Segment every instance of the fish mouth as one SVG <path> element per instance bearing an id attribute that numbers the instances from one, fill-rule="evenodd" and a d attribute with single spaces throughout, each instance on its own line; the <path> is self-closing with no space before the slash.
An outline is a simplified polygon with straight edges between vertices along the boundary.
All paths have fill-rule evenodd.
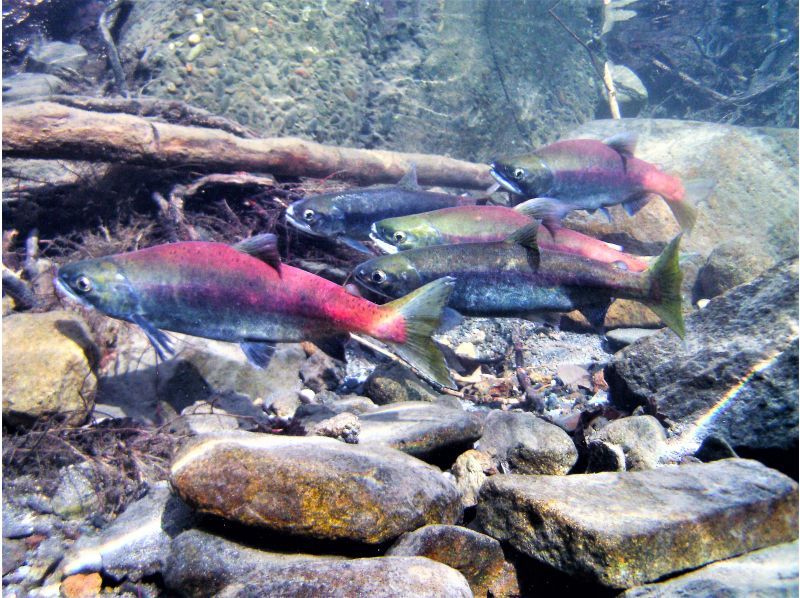
<path id="1" fill-rule="evenodd" d="M 62 281 L 58 275 L 56 275 L 53 280 L 54 288 L 58 296 L 63 298 L 66 300 L 71 301 L 89 309 L 95 308 L 83 298 L 79 296 L 67 285 Z"/>
<path id="2" fill-rule="evenodd" d="M 286 222 L 292 226 L 310 235 L 317 236 L 322 236 L 311 228 L 308 224 L 296 218 L 293 212 L 293 206 L 290 206 L 286 211 L 285 216 Z"/>
<path id="3" fill-rule="evenodd" d="M 380 238 L 377 231 L 375 223 L 373 223 L 371 227 L 371 231 L 369 235 L 370 238 L 377 246 L 380 249 L 385 253 L 392 254 L 396 253 L 400 250 L 395 246 L 390 244 Z"/>
<path id="4" fill-rule="evenodd" d="M 518 195 L 523 195 L 522 189 L 514 182 L 506 177 L 498 168 L 495 164 L 491 165 L 490 173 L 500 185 L 509 191 Z"/>

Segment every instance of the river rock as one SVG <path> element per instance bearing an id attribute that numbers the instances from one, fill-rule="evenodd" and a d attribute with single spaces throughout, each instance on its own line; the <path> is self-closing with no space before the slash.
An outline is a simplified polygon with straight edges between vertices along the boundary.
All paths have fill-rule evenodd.
<path id="1" fill-rule="evenodd" d="M 99 508 L 100 500 L 97 489 L 99 475 L 89 461 L 78 464 L 69 465 L 61 470 L 59 483 L 52 499 L 52 506 L 53 512 L 64 518 L 68 518 L 87 514 Z"/>
<path id="2" fill-rule="evenodd" d="M 60 93 L 66 86 L 65 82 L 61 79 L 53 75 L 41 73 L 19 73 L 2 79 L 2 95 L 3 103 L 9 103 L 34 98 L 45 98 L 52 95 Z"/>
<path id="3" fill-rule="evenodd" d="M 715 181 L 715 187 L 708 199 L 699 205 L 697 222 L 691 234 L 681 239 L 682 252 L 698 252 L 707 257 L 721 241 L 742 238 L 745 229 L 749 246 L 771 260 L 766 265 L 797 253 L 798 235 L 796 223 L 798 219 L 797 189 L 798 185 L 797 129 L 753 128 L 706 122 L 662 119 L 626 119 L 620 120 L 598 120 L 585 123 L 563 137 L 603 139 L 622 132 L 638 134 L 637 157 L 661 165 L 665 171 L 680 176 L 683 180 L 708 179 Z M 634 217 L 629 217 L 619 205 L 610 209 L 612 217 L 610 223 L 600 212 L 590 215 L 583 211 L 574 212 L 564 221 L 568 226 L 604 240 L 620 244 L 629 252 L 655 256 L 680 230 L 665 202 L 655 198 Z"/>
<path id="4" fill-rule="evenodd" d="M 625 466 L 627 470 L 634 471 L 654 468 L 658 465 L 659 457 L 667 451 L 666 435 L 663 427 L 655 417 L 646 415 L 621 418 L 613 421 L 591 436 L 591 440 L 603 441 L 620 447 L 625 455 Z"/>
<path id="5" fill-rule="evenodd" d="M 764 257 L 758 248 L 754 248 L 750 240 L 733 239 L 724 242 L 713 249 L 698 275 L 695 290 L 695 298 L 713 298 L 734 287 L 752 280 L 770 266 L 769 258 Z"/>
<path id="6" fill-rule="evenodd" d="M 234 392 L 268 405 L 278 396 L 295 395 L 302 387 L 298 372 L 306 360 L 306 355 L 299 344 L 279 344 L 267 368 L 261 369 L 251 365 L 238 345 L 184 336 L 188 344 L 174 359 L 169 372 L 164 375 L 158 390 L 163 399 L 173 404 L 190 403 L 205 397 L 195 394 L 205 388 L 208 393 L 218 393 Z"/>
<path id="7" fill-rule="evenodd" d="M 642 338 L 646 338 L 655 333 L 655 330 L 643 328 L 617 328 L 606 333 L 606 337 L 612 349 L 618 350 L 632 344 Z"/>
<path id="8" fill-rule="evenodd" d="M 655 580 L 665 575 L 752 550 L 795 539 L 798 525 L 797 484 L 791 479 L 752 460 L 730 459 L 707 464 L 690 464 L 637 472 L 582 474 L 566 476 L 499 475 L 490 477 L 482 487 L 477 516 L 486 533 L 532 557 L 569 574 L 587 577 L 609 587 L 626 588 Z"/>
<path id="9" fill-rule="evenodd" d="M 514 569 L 506 560 L 500 544 L 497 540 L 475 531 L 463 527 L 450 525 L 428 525 L 400 537 L 386 553 L 387 556 L 422 556 L 447 565 L 461 572 L 467 580 L 473 593 L 477 597 L 493 596 L 498 598 L 506 596 L 519 596 L 519 590 Z"/>
<path id="10" fill-rule="evenodd" d="M 58 41 L 50 41 L 34 45 L 28 55 L 30 70 L 56 74 L 63 70 L 78 71 L 87 59 L 87 51 L 81 46 L 77 44 L 70 44 Z"/>
<path id="11" fill-rule="evenodd" d="M 507 473 L 518 473 L 556 475 L 564 475 L 576 464 L 578 453 L 574 443 L 568 434 L 558 426 L 549 423 L 528 412 L 506 411 L 495 410 L 490 412 L 485 421 L 483 434 L 478 444 L 478 449 L 492 457 L 494 463 Z"/>
<path id="12" fill-rule="evenodd" d="M 482 424 L 477 414 L 438 404 L 419 401 L 409 401 L 390 404 L 360 415 L 361 429 L 358 442 L 366 446 L 389 446 L 423 459 L 432 459 L 441 454 L 456 451 L 455 455 L 469 447 L 482 435 Z"/>
<path id="13" fill-rule="evenodd" d="M 689 573 L 662 582 L 632 588 L 620 596 L 626 598 L 653 598 L 667 596 L 717 597 L 744 598 L 755 596 L 798 596 L 798 542 L 792 542 L 758 550 L 737 557 L 716 562 Z"/>
<path id="14" fill-rule="evenodd" d="M 299 371 L 305 360 L 305 354 L 299 344 L 279 344 L 267 369 L 260 369 L 250 364 L 237 345 L 175 333 L 169 333 L 177 352 L 175 356 L 163 362 L 157 363 L 155 354 L 145 336 L 134 326 L 121 324 L 115 336 L 116 342 L 114 358 L 107 361 L 99 372 L 97 403 L 121 408 L 128 416 L 144 422 L 157 421 L 156 408 L 159 401 L 169 403 L 178 413 L 199 401 L 213 402 L 232 414 L 246 416 L 238 421 L 246 425 L 248 421 L 264 417 L 261 409 L 254 406 L 254 402 L 268 405 L 278 398 L 287 397 L 294 400 L 301 387 Z"/>
<path id="15" fill-rule="evenodd" d="M 377 367 L 366 381 L 365 394 L 374 402 L 379 405 L 409 401 L 435 401 L 437 396 L 429 387 L 405 367 L 395 362 Z"/>
<path id="16" fill-rule="evenodd" d="M 590 440 L 587 444 L 586 450 L 588 459 L 585 473 L 612 472 L 626 471 L 626 461 L 625 454 L 620 446 L 600 440 Z"/>
<path id="17" fill-rule="evenodd" d="M 617 98 L 622 116 L 626 118 L 632 117 L 637 115 L 647 102 L 648 96 L 647 90 L 643 83 L 636 73 L 624 65 L 610 64 L 611 77 L 616 88 Z"/>
<path id="18" fill-rule="evenodd" d="M 302 380 L 306 387 L 317 393 L 327 390 L 333 390 L 337 388 L 341 382 L 344 376 L 344 370 L 341 364 L 320 350 L 317 350 L 308 357 L 301 367 L 299 373 Z"/>
<path id="19" fill-rule="evenodd" d="M 45 313 L 25 313 L 3 318 L 3 414 L 8 422 L 27 423 L 36 418 L 46 415 L 61 415 L 73 424 L 83 421 L 91 411 L 94 404 L 96 380 L 92 367 L 96 359 L 97 350 L 84 321 L 78 316 L 68 311 L 59 310 Z"/>
<path id="20" fill-rule="evenodd" d="M 750 283 L 744 284 L 713 300 L 703 309 L 689 316 L 686 321 L 687 334 L 684 342 L 669 331 L 662 331 L 617 353 L 606 372 L 613 402 L 628 410 L 652 400 L 658 412 L 675 422 L 675 432 L 683 435 L 687 452 L 693 452 L 706 434 L 715 434 L 725 438 L 739 455 L 743 451 L 780 451 L 797 462 L 798 417 L 798 267 L 796 258 L 783 261 Z"/>
<path id="21" fill-rule="evenodd" d="M 335 413 L 349 412 L 357 415 L 377 409 L 377 405 L 367 397 L 352 394 L 343 396 L 334 395 L 329 400 L 323 394 L 321 402 Z"/>
<path id="22" fill-rule="evenodd" d="M 152 486 L 143 498 L 128 505 L 124 512 L 97 536 L 85 535 L 80 537 L 67 554 L 63 566 L 64 575 L 91 572 L 102 572 L 118 581 L 126 578 L 137 581 L 147 576 L 162 572 L 169 554 L 172 538 L 191 524 L 193 516 L 188 506 L 172 493 L 167 482 L 160 482 Z"/>
<path id="23" fill-rule="evenodd" d="M 341 557 L 273 552 L 244 546 L 199 530 L 189 530 L 176 537 L 164 577 L 167 588 L 186 596 L 199 597 L 212 595 L 223 596 L 384 596 L 467 597 L 472 595 L 467 582 L 459 572 L 442 564 L 421 557 L 389 557 L 346 559 Z"/>
<path id="24" fill-rule="evenodd" d="M 292 434 L 311 436 L 323 436 L 333 438 L 345 442 L 353 444 L 357 443 L 361 425 L 357 415 L 347 411 L 337 413 L 325 405 L 311 404 L 301 406 L 297 411 L 288 432 Z"/>
<path id="25" fill-rule="evenodd" d="M 293 535 L 327 539 L 347 539 L 371 544 L 380 543 L 428 523 L 453 523 L 461 516 L 457 489 L 438 469 L 394 449 L 377 446 L 352 445 L 321 437 L 286 437 L 242 432 L 199 438 L 189 443 L 174 459 L 171 474 L 172 484 L 184 500 L 198 510 L 241 523 Z"/>
<path id="26" fill-rule="evenodd" d="M 471 449 L 458 456 L 450 471 L 454 478 L 456 486 L 461 494 L 461 501 L 464 509 L 476 506 L 480 489 L 487 476 L 497 474 L 497 469 L 490 456 L 485 453 Z"/>
<path id="27" fill-rule="evenodd" d="M 581 46 L 553 24 L 546 6 L 518 0 L 507 0 L 507 10 L 484 12 L 482 5 L 469 2 L 451 4 L 391 2 L 384 4 L 330 0 L 321 5 L 294 0 L 265 4 L 260 0 L 243 0 L 233 9 L 218 9 L 197 28 L 191 17 L 198 7 L 189 0 L 165 5 L 159 0 L 135 2 L 118 40 L 122 63 L 132 78 L 147 49 L 148 93 L 158 97 L 174 96 L 273 136 L 291 135 L 334 145 L 414 150 L 469 159 L 488 159 L 496 150 L 521 151 L 594 114 L 602 87 Z M 590 39 L 594 30 L 589 7 L 576 5 L 559 16 L 582 39 Z M 193 33 L 203 38 L 200 47 L 186 44 Z M 536 57 L 546 54 L 558 60 L 521 60 L 519 56 Z M 496 79 L 497 64 L 503 65 L 501 86 Z M 254 59 L 262 65 L 256 73 L 251 69 Z M 205 47 L 201 54 L 192 48 Z"/>

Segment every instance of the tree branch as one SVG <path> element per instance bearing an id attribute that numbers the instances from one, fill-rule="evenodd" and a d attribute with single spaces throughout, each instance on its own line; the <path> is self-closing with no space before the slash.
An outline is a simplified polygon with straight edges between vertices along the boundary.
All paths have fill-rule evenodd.
<path id="1" fill-rule="evenodd" d="M 302 176 L 320 178 L 332 176 L 362 184 L 394 182 L 400 179 L 412 163 L 416 164 L 420 184 L 463 188 L 484 189 L 493 183 L 487 166 L 436 155 L 335 147 L 291 137 L 279 138 L 244 139 L 220 130 L 163 123 L 128 114 L 107 114 L 87 111 L 47 102 L 10 106 L 3 111 L 3 152 L 6 157 L 120 162 L 157 168 L 181 168 L 198 172 L 234 172 L 238 171 L 267 172 L 280 176 Z"/>

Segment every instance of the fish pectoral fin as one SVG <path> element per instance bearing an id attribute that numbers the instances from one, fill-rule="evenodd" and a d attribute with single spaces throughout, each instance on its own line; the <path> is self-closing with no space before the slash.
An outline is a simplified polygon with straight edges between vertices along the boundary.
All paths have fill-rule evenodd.
<path id="1" fill-rule="evenodd" d="M 625 159 L 633 158 L 635 152 L 637 141 L 637 136 L 635 133 L 625 132 L 624 133 L 620 133 L 603 140 L 603 143 L 616 151 Z"/>
<path id="2" fill-rule="evenodd" d="M 361 242 L 355 239 L 349 237 L 341 236 L 337 238 L 343 243 L 352 249 L 364 253 L 371 254 L 375 253 L 369 248 Z"/>
<path id="3" fill-rule="evenodd" d="M 276 350 L 276 346 L 274 342 L 258 341 L 245 341 L 240 343 L 241 348 L 250 363 L 260 369 L 265 369 L 269 365 L 270 361 Z"/>
<path id="4" fill-rule="evenodd" d="M 537 197 L 526 201 L 515 206 L 514 209 L 519 212 L 534 219 L 539 220 L 549 229 L 558 227 L 562 219 L 571 211 L 576 208 L 570 204 L 565 203 L 557 199 L 545 197 Z"/>
<path id="5" fill-rule="evenodd" d="M 628 215 L 633 216 L 648 204 L 650 200 L 658 196 L 654 194 L 645 193 L 623 203 L 622 205 Z"/>
<path id="6" fill-rule="evenodd" d="M 277 236 L 270 233 L 266 233 L 245 239 L 233 245 L 234 249 L 257 258 L 271 266 L 280 273 L 281 261 L 277 245 Z"/>
<path id="7" fill-rule="evenodd" d="M 157 328 L 149 321 L 141 315 L 136 314 L 131 317 L 131 321 L 140 327 L 149 340 L 155 351 L 158 358 L 164 361 L 175 353 L 171 339 L 162 331 Z"/>
<path id="8" fill-rule="evenodd" d="M 413 163 L 409 163 L 409 169 L 407 173 L 398 181 L 398 186 L 411 190 L 419 190 L 419 186 L 418 182 L 416 164 L 412 162 Z"/>
<path id="9" fill-rule="evenodd" d="M 315 338 L 312 341 L 319 349 L 329 356 L 339 361 L 345 361 L 345 350 L 344 346 L 349 338 L 349 334 L 340 334 L 327 337 Z"/>

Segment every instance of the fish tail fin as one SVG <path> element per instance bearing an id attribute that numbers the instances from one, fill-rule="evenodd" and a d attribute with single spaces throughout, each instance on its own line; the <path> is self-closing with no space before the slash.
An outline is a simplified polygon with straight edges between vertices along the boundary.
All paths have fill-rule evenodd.
<path id="1" fill-rule="evenodd" d="M 716 184 L 714 180 L 708 179 L 696 179 L 685 183 L 683 196 L 681 200 L 671 200 L 667 199 L 667 204 L 684 232 L 685 231 L 691 231 L 695 224 L 697 217 L 697 206 L 708 198 Z"/>
<path id="2" fill-rule="evenodd" d="M 650 299 L 641 301 L 646 305 L 672 330 L 682 339 L 685 335 L 685 330 L 682 311 L 681 289 L 682 275 L 679 264 L 679 245 L 682 233 L 674 238 L 647 271 L 650 281 Z"/>
<path id="3" fill-rule="evenodd" d="M 395 342 L 383 339 L 397 354 L 426 377 L 442 386 L 455 389 L 456 387 L 451 377 L 443 356 L 432 340 L 432 336 L 441 323 L 443 311 L 455 284 L 455 279 L 451 277 L 444 277 L 429 283 L 405 296 L 384 305 L 382 309 L 396 314 L 403 319 L 405 326 L 405 342 Z"/>

